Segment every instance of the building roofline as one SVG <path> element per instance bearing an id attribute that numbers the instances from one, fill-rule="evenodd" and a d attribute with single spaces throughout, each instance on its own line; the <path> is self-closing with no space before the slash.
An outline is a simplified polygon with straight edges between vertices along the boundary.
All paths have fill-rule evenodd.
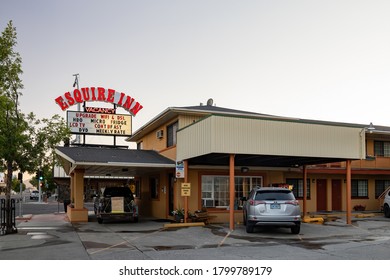
<path id="1" fill-rule="evenodd" d="M 136 142 L 146 134 L 181 114 L 193 114 L 206 117 L 211 115 L 215 115 L 237 117 L 244 117 L 280 121 L 328 125 L 335 126 L 358 127 L 362 129 L 367 128 L 367 124 L 350 123 L 309 119 L 304 119 L 292 117 L 279 116 L 259 113 L 239 110 L 215 106 L 213 105 L 201 105 L 197 106 L 175 107 L 169 107 L 134 132 L 134 134 L 125 140 L 129 142 Z M 390 127 L 382 126 L 375 126 L 375 130 L 369 131 L 372 133 L 390 133 Z"/>

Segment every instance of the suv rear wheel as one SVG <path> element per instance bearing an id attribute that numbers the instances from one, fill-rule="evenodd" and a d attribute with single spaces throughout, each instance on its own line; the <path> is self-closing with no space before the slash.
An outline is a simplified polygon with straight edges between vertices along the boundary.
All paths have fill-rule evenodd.
<path id="1" fill-rule="evenodd" d="M 299 234 L 300 232 L 300 225 L 296 225 L 292 227 L 291 228 L 291 233 L 294 234 Z"/>
<path id="2" fill-rule="evenodd" d="M 390 218 L 390 208 L 388 204 L 385 204 L 384 207 L 384 213 L 385 217 Z"/>
<path id="3" fill-rule="evenodd" d="M 253 233 L 254 231 L 254 226 L 251 222 L 247 221 L 246 222 L 246 232 L 249 233 Z"/>

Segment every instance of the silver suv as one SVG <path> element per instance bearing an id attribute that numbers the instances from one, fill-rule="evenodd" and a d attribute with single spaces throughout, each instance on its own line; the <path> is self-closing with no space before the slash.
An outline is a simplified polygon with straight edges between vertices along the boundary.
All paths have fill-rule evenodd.
<path id="1" fill-rule="evenodd" d="M 133 222 L 138 222 L 138 208 L 134 200 L 134 196 L 129 187 L 123 186 L 121 187 L 106 187 L 103 192 L 102 196 L 95 196 L 94 201 L 94 210 L 97 220 L 99 224 L 103 223 L 103 219 L 117 219 L 115 218 L 133 220 Z"/>
<path id="2" fill-rule="evenodd" d="M 383 208 L 384 213 L 385 217 L 390 218 L 390 189 L 385 195 L 384 199 Z"/>
<path id="3" fill-rule="evenodd" d="M 255 226 L 265 226 L 286 227 L 291 228 L 291 232 L 294 234 L 299 234 L 301 222 L 301 214 L 300 207 L 291 190 L 287 188 L 275 187 L 257 187 L 252 190 L 248 198 L 244 198 L 243 217 L 247 232 L 252 234 Z"/>

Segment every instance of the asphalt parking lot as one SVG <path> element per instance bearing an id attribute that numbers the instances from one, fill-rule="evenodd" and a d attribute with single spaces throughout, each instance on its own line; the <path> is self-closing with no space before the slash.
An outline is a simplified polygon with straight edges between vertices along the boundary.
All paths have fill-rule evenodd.
<path id="1" fill-rule="evenodd" d="M 7 260 L 31 259 L 42 260 L 155 260 L 169 260 L 173 259 L 188 260 L 221 260 L 225 259 L 234 260 L 384 260 L 390 259 L 390 220 L 379 214 L 361 218 L 353 218 L 353 224 L 348 226 L 342 216 L 331 219 L 322 224 L 310 223 L 302 223 L 301 233 L 297 235 L 291 234 L 289 229 L 277 228 L 257 229 L 251 234 L 246 233 L 244 225 L 237 224 L 234 231 L 230 231 L 227 224 L 213 224 L 205 226 L 167 228 L 163 226 L 170 221 L 157 219 L 141 218 L 138 223 L 118 222 L 99 224 L 94 220 L 94 215 L 90 213 L 90 223 L 70 223 L 64 213 L 48 214 L 34 215 L 18 220 L 18 233 L 0 236 L 0 259 Z"/>

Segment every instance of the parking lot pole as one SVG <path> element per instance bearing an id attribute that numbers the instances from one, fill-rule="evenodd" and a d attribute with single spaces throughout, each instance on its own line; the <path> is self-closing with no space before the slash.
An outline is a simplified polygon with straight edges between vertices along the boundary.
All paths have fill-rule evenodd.
<path id="1" fill-rule="evenodd" d="M 23 215 L 22 210 L 23 194 L 23 184 L 21 180 L 20 182 L 20 193 L 19 208 L 19 217 L 22 217 Z"/>
<path id="2" fill-rule="evenodd" d="M 38 183 L 39 195 L 38 202 L 41 203 L 41 190 L 42 192 L 41 187 L 41 181 L 42 180 L 38 179 Z"/>
<path id="3" fill-rule="evenodd" d="M 188 211 L 188 196 L 185 196 L 184 199 L 184 223 L 187 223 Z M 184 160 L 184 183 L 188 183 L 188 160 Z"/>

